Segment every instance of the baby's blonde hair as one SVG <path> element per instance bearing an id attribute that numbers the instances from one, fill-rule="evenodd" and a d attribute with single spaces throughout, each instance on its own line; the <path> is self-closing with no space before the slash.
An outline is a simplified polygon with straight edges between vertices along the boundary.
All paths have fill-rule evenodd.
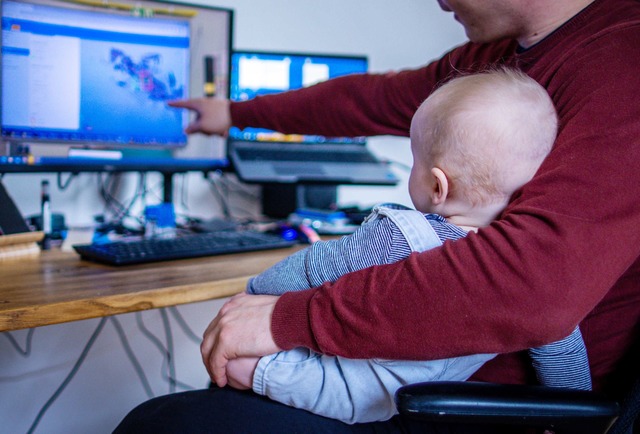
<path id="1" fill-rule="evenodd" d="M 557 133 L 557 115 L 553 102 L 544 88 L 525 74 L 513 69 L 502 68 L 454 78 L 433 92 L 420 108 L 417 114 L 424 117 L 420 146 L 424 146 L 434 165 L 441 168 L 449 179 L 451 195 L 464 198 L 474 205 L 491 203 L 511 196 L 515 190 L 531 179 L 552 147 Z"/>

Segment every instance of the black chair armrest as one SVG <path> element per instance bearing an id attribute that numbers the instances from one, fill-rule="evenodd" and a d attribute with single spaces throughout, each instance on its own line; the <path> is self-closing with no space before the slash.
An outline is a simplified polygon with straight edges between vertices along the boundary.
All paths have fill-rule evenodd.
<path id="1" fill-rule="evenodd" d="M 604 433 L 615 420 L 619 412 L 619 404 L 592 392 L 539 386 L 505 385 L 469 382 L 431 382 L 415 384 L 403 387 L 398 390 L 395 397 L 398 410 L 403 415 L 415 418 L 434 421 L 462 423 L 526 426 L 552 429 L 559 433 Z"/>

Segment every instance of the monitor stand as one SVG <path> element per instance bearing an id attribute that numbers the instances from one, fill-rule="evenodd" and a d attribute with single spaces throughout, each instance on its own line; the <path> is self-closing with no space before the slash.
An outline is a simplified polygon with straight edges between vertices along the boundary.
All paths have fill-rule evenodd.
<path id="1" fill-rule="evenodd" d="M 173 177 L 174 173 L 170 172 L 162 172 L 163 180 L 163 203 L 173 203 Z"/>
<path id="2" fill-rule="evenodd" d="M 264 215 L 274 218 L 286 218 L 298 208 L 334 209 L 337 201 L 337 185 L 281 184 L 264 184 L 262 187 L 262 211 Z"/>

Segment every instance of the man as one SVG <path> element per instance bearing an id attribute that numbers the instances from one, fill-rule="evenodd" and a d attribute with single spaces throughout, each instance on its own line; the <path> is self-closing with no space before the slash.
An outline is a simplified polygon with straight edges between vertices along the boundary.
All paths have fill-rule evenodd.
<path id="1" fill-rule="evenodd" d="M 636 337 L 640 315 L 640 200 L 640 115 L 638 71 L 640 67 L 640 3 L 634 0 L 495 0 L 479 2 L 472 0 L 440 1 L 442 7 L 455 13 L 471 41 L 423 68 L 386 75 L 369 75 L 334 80 L 296 92 L 242 103 L 188 101 L 176 105 L 195 109 L 201 116 L 188 130 L 224 134 L 231 123 L 240 127 L 252 125 L 288 132 L 315 132 L 330 135 L 407 134 L 411 115 L 437 84 L 461 73 L 478 71 L 499 63 L 519 68 L 546 88 L 558 110 L 561 128 L 554 148 L 532 181 L 516 192 L 500 220 L 466 238 L 397 263 L 358 271 L 319 288 L 280 296 L 237 296 L 224 306 L 206 331 L 201 348 L 205 364 L 216 384 L 226 385 L 226 361 L 241 356 L 257 356 L 301 346 L 323 353 L 355 358 L 435 359 L 479 352 L 509 353 L 486 364 L 473 379 L 507 383 L 526 383 L 532 380 L 519 351 L 561 338 L 579 323 L 587 345 L 595 389 L 616 389 L 611 375 Z M 178 419 L 194 417 L 198 403 L 220 401 L 219 394 L 194 394 L 179 397 L 187 403 L 181 408 L 176 397 L 162 400 Z M 348 429 L 332 426 L 335 432 L 412 429 L 394 417 L 383 428 L 358 424 Z M 313 424 L 318 433 L 329 426 L 314 419 Z M 300 415 L 291 409 L 282 424 Z M 277 416 L 272 417 L 273 430 L 277 431 Z M 157 402 L 137 412 L 148 412 Z M 454 432 L 476 432 L 466 428 Z"/>

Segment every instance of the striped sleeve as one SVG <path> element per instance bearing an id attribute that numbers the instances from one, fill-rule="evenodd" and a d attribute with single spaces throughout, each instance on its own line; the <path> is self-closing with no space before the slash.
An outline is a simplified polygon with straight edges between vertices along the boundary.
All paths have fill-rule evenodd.
<path id="1" fill-rule="evenodd" d="M 398 227 L 389 218 L 377 218 L 369 221 L 352 234 L 336 240 L 320 241 L 278 263 L 259 275 L 251 279 L 248 285 L 247 292 L 254 294 L 264 294 L 279 295 L 286 292 L 303 290 L 318 286 L 328 281 L 334 281 L 344 274 L 372 266 L 391 263 L 406 258 L 411 252 L 409 245 Z"/>

